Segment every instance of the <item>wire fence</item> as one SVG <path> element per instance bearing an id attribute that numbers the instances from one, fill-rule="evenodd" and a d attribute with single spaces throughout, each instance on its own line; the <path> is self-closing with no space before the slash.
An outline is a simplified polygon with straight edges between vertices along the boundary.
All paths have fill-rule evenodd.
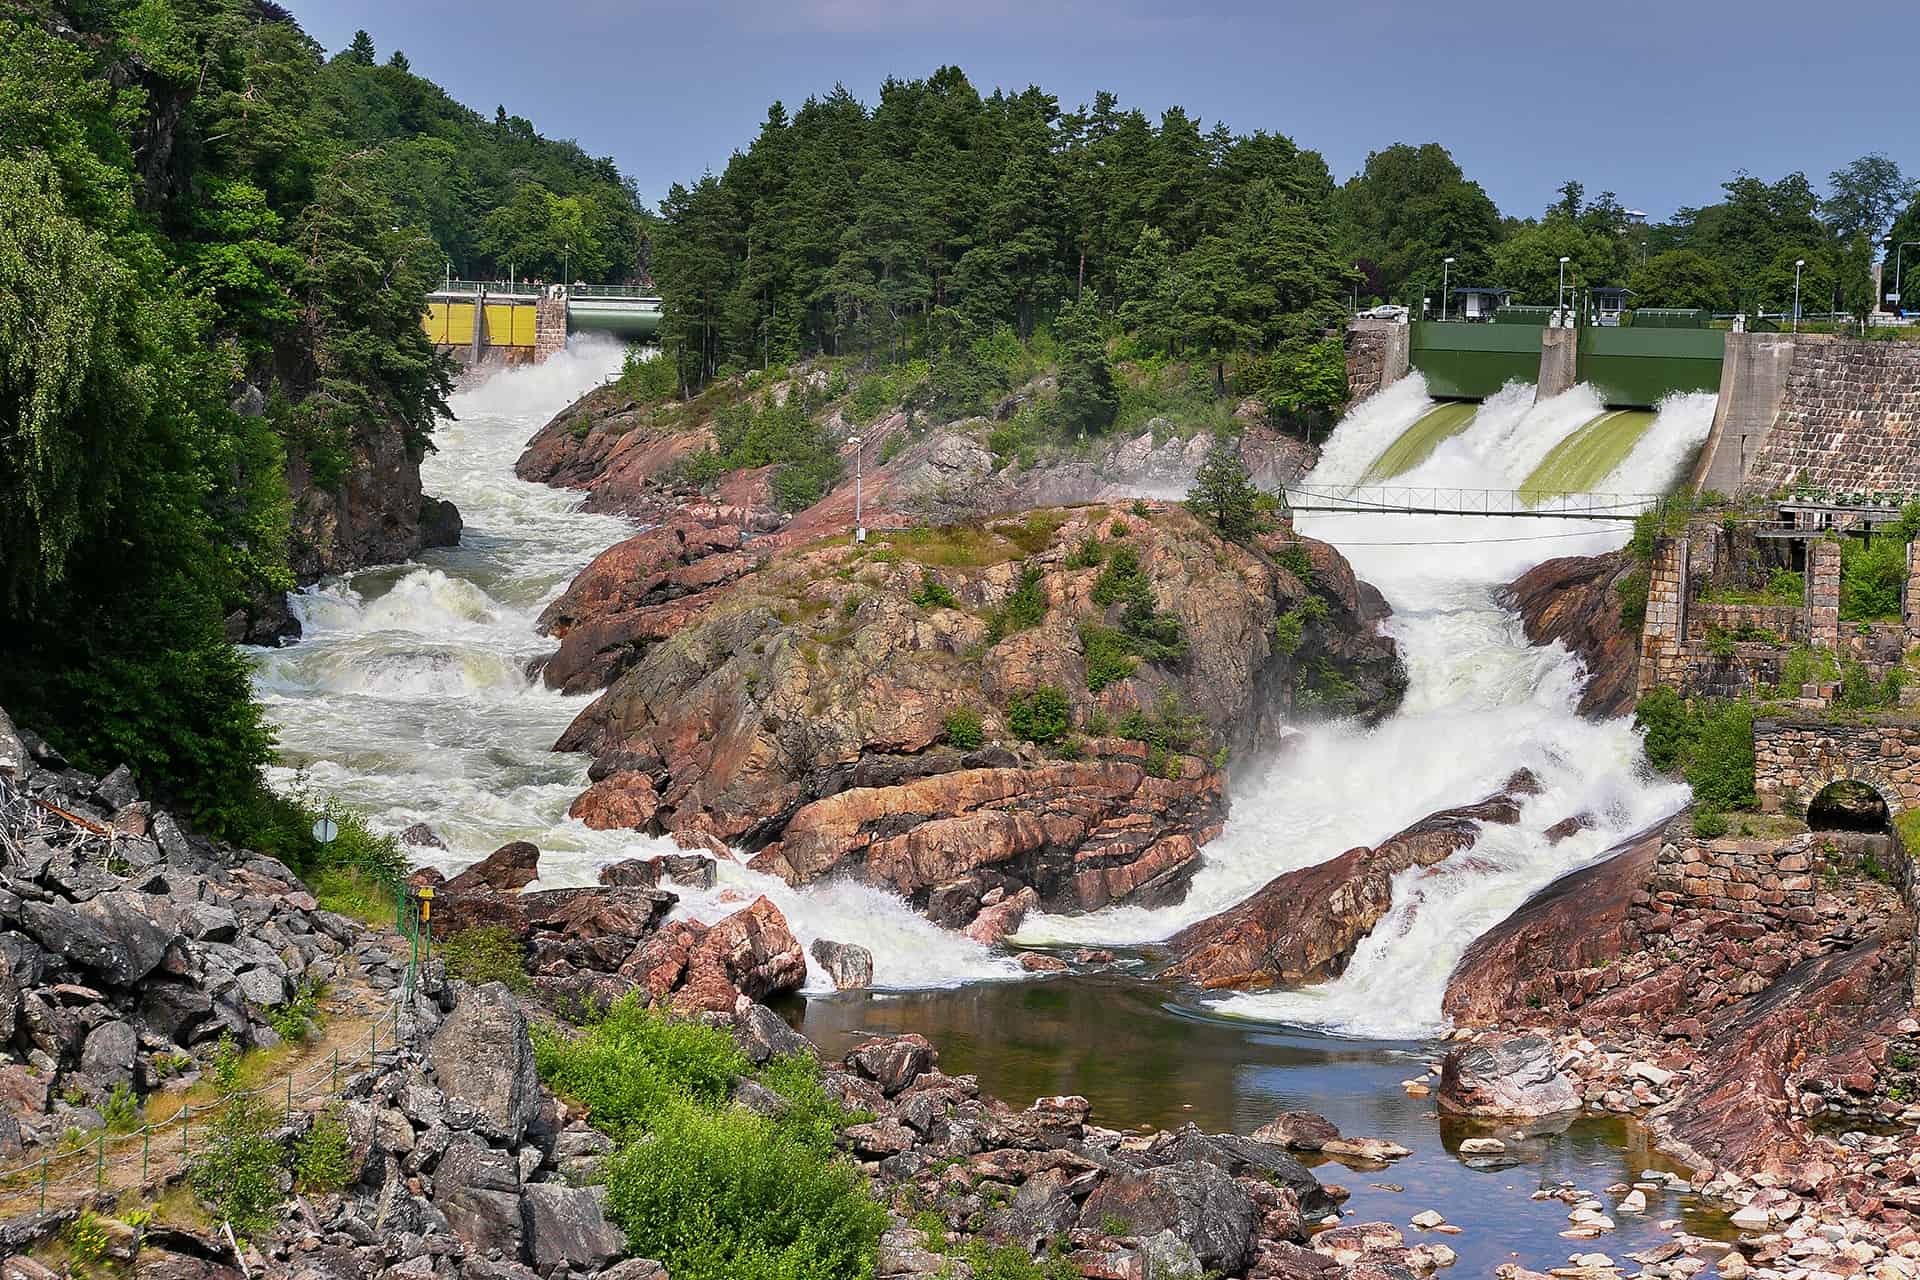
<path id="1" fill-rule="evenodd" d="M 400 1045 L 400 1005 L 382 1014 L 369 1029 L 364 1054 L 356 1048 L 349 1057 L 337 1046 L 328 1057 L 257 1088 L 229 1090 L 196 1106 L 188 1102 L 169 1119 L 120 1133 L 101 1131 L 91 1139 L 42 1156 L 40 1160 L 0 1171 L 0 1191 L 16 1199 L 23 1194 L 36 1198 L 36 1211 L 45 1211 L 51 1193 L 83 1192 L 97 1194 L 111 1188 L 146 1186 L 155 1167 L 171 1167 L 175 1160 L 189 1164 L 196 1153 L 207 1150 L 213 1120 L 230 1105 L 249 1098 L 267 1098 L 280 1101 L 289 1120 L 298 1105 L 320 1098 L 337 1098 L 351 1071 L 376 1065 L 384 1031 L 388 1050 Z M 126 1176 L 137 1168 L 138 1178 Z"/>

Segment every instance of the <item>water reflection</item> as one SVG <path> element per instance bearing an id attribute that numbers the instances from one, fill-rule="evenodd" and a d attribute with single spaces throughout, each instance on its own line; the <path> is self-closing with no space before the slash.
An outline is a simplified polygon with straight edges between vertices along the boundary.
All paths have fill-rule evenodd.
<path id="1" fill-rule="evenodd" d="M 1613 1213 L 1620 1229 L 1593 1242 L 1561 1239 L 1568 1206 L 1528 1198 L 1535 1189 L 1567 1182 L 1597 1194 L 1610 1184 L 1635 1181 L 1645 1169 L 1686 1171 L 1654 1151 L 1640 1127 L 1622 1118 L 1578 1118 L 1529 1127 L 1439 1118 L 1431 1098 L 1410 1097 L 1400 1085 L 1438 1061 L 1443 1046 L 1426 1042 L 1363 1041 L 1231 1019 L 1179 1004 L 1167 990 L 1114 973 L 900 994 L 851 993 L 796 1002 L 784 1012 L 829 1055 L 837 1056 L 867 1035 L 918 1031 L 939 1046 L 944 1071 L 977 1074 L 984 1090 L 1017 1105 L 1041 1095 L 1073 1092 L 1091 1100 L 1094 1120 L 1111 1127 L 1159 1128 L 1191 1122 L 1211 1131 L 1249 1133 L 1283 1110 L 1312 1110 L 1327 1116 L 1347 1135 L 1385 1138 L 1413 1149 L 1414 1155 L 1384 1167 L 1317 1161 L 1320 1179 L 1349 1187 L 1356 1220 L 1380 1219 L 1406 1227 L 1411 1215 L 1432 1207 L 1467 1231 L 1444 1239 L 1461 1254 L 1458 1275 L 1484 1275 L 1506 1260 L 1547 1267 L 1576 1252 L 1599 1248 L 1618 1258 L 1668 1238 L 1657 1223 L 1676 1218 L 1701 1235 L 1722 1227 L 1725 1219 L 1695 1206 L 1692 1197 L 1661 1190 L 1643 1215 Z M 1509 1149 L 1498 1159 L 1459 1156 L 1459 1142 L 1472 1136 L 1498 1136 Z"/>

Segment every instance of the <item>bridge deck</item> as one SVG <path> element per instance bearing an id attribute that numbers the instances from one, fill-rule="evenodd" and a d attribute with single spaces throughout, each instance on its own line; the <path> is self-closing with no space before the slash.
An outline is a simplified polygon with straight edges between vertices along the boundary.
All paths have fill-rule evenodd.
<path id="1" fill-rule="evenodd" d="M 1630 521 L 1665 502 L 1661 494 L 1568 493 L 1548 490 L 1508 490 L 1387 486 L 1358 486 L 1343 488 L 1312 488 L 1293 486 L 1283 490 L 1286 503 L 1293 511 L 1323 513 L 1444 515 L 1507 518 L 1601 520 Z"/>

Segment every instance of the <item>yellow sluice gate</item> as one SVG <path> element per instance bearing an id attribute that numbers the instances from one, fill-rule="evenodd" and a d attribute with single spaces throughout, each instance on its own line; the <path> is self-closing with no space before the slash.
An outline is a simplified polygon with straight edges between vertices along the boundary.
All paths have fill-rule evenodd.
<path id="1" fill-rule="evenodd" d="M 476 305 L 472 303 L 431 301 L 422 319 L 423 329 L 432 344 L 468 346 L 473 340 Z"/>
<path id="2" fill-rule="evenodd" d="M 489 302 L 484 305 L 484 315 L 475 303 L 464 302 L 430 301 L 422 319 L 423 330 L 434 345 L 467 347 L 473 344 L 476 323 L 484 324 L 482 345 L 486 347 L 514 347 L 531 349 L 536 345 L 537 325 L 537 307 L 531 302 Z"/>

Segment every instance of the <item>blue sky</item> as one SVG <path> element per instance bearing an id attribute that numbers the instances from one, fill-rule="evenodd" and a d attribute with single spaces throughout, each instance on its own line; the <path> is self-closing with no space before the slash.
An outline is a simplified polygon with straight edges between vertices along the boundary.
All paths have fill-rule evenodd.
<path id="1" fill-rule="evenodd" d="M 464 103 L 490 113 L 496 102 L 598 155 L 612 155 L 652 202 L 674 181 L 692 180 L 750 141 L 771 99 L 795 105 L 839 82 L 870 103 L 885 76 L 921 77 L 945 62 L 960 65 L 978 87 L 1040 85 L 1071 108 L 1104 87 L 1153 115 L 1172 103 L 1243 133 L 1263 127 L 1321 151 L 1339 180 L 1359 170 L 1369 152 L 1397 141 L 1440 141 L 1508 214 L 1537 214 L 1569 176 L 1662 219 L 1678 206 L 1711 202 L 1736 168 L 1770 180 L 1798 168 L 1823 187 L 1826 173 L 1858 155 L 1880 150 L 1920 174 L 1913 49 L 1920 43 L 1920 5 L 1877 1 L 1807 6 L 1772 0 L 1600 0 L 1583 4 L 1380 0 L 964 0 L 715 0 L 705 5 L 593 0 L 288 0 L 306 30 L 335 52 L 364 26 L 383 59 L 395 48 Z"/>

